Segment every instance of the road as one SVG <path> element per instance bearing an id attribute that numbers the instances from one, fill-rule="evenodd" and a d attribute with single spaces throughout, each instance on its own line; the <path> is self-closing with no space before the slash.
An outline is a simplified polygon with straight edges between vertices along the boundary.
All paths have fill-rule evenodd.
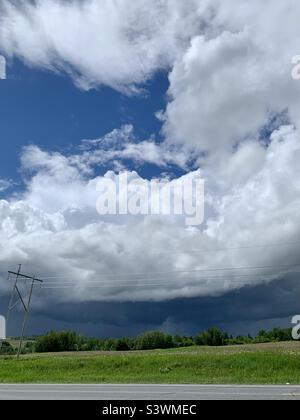
<path id="1" fill-rule="evenodd" d="M 300 386 L 220 386 L 212 385 L 208 386 L 204 385 L 2 385 L 0 387 L 0 400 L 109 400 L 216 400 L 300 400 Z"/>

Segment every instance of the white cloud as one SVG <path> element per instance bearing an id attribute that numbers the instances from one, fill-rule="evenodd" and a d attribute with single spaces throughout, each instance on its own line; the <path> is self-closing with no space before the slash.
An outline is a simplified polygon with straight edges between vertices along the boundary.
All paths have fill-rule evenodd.
<path id="1" fill-rule="evenodd" d="M 124 161 L 129 161 L 137 166 L 149 163 L 157 166 L 161 168 L 166 168 L 171 165 L 175 165 L 183 169 L 188 170 L 188 162 L 190 154 L 184 151 L 183 147 L 172 147 L 163 143 L 157 143 L 154 137 L 147 140 L 139 140 L 134 133 L 134 127 L 131 125 L 123 125 L 120 129 L 116 129 L 100 139 L 88 140 L 84 140 L 81 148 L 85 152 L 81 155 L 74 155 L 71 160 L 78 163 L 80 162 L 88 167 L 95 165 L 112 164 L 117 167 L 125 167 Z"/>
<path id="2" fill-rule="evenodd" d="M 88 216 L 96 212 L 96 206 L 98 195 L 97 188 L 102 178 L 109 178 L 119 184 L 119 175 L 110 170 L 103 176 L 94 177 L 94 169 L 110 163 L 114 165 L 117 159 L 122 163 L 123 158 L 140 162 L 151 162 L 151 156 L 144 157 L 137 152 L 139 148 L 130 153 L 126 153 L 132 143 L 125 143 L 125 149 L 109 150 L 109 144 L 118 144 L 122 134 L 127 138 L 132 129 L 128 126 L 107 135 L 102 140 L 94 141 L 83 141 L 83 152 L 73 155 L 65 156 L 60 153 L 45 152 L 35 145 L 24 148 L 22 156 L 22 164 L 23 172 L 27 181 L 27 191 L 19 196 L 34 208 L 40 209 L 46 212 L 71 212 L 89 209 Z M 123 172 L 127 173 L 129 182 L 142 181 L 149 187 L 151 181 L 142 179 L 135 171 L 123 169 Z M 199 178 L 201 174 L 200 170 L 186 174 L 185 177 Z M 177 180 L 170 180 L 167 176 L 161 175 L 161 181 L 170 185 Z M 146 146 L 148 142 L 143 142 L 136 145 Z M 174 160 L 170 152 L 170 160 L 173 164 Z M 163 164 L 167 164 L 165 155 Z M 89 150 L 92 143 L 93 149 Z M 158 145 L 156 150 L 160 151 Z"/>
<path id="3" fill-rule="evenodd" d="M 299 108 L 300 86 L 291 76 L 291 59 L 300 48 L 299 41 L 300 32 L 298 18 L 300 10 L 299 2 L 291 0 L 285 2 L 273 1 L 238 1 L 206 1 L 206 6 L 215 7 L 209 27 L 205 34 L 200 34 L 192 39 L 190 47 L 186 51 L 176 62 L 170 76 L 170 87 L 169 92 L 171 99 L 165 114 L 165 125 L 164 130 L 170 143 L 183 143 L 193 149 L 213 155 L 219 160 L 227 158 L 239 142 L 254 135 L 267 121 L 270 113 L 288 109 L 291 120 L 296 125 L 299 121 Z M 284 32 L 278 30 L 283 24 L 286 28 Z M 202 164 L 209 163 L 202 159 Z"/>
<path id="4" fill-rule="evenodd" d="M 168 68 L 173 62 L 178 52 L 182 50 L 199 24 L 195 15 L 194 0 L 183 1 L 179 0 L 141 0 L 137 2 L 122 0 L 91 0 L 77 1 L 41 0 L 29 2 L 3 0 L 1 8 L 0 46 L 6 54 L 18 56 L 30 65 L 70 73 L 77 84 L 84 88 L 103 84 L 122 91 L 133 92 L 137 90 L 137 85 L 146 81 L 157 69 Z"/>
<path id="5" fill-rule="evenodd" d="M 0 193 L 5 191 L 9 188 L 11 187 L 12 183 L 11 181 L 3 179 L 0 179 Z"/>

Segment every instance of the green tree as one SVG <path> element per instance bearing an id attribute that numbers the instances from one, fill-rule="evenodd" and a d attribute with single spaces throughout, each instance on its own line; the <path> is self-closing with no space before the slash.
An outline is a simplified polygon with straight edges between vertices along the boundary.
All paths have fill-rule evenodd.
<path id="1" fill-rule="evenodd" d="M 194 341 L 192 337 L 189 337 L 176 335 L 173 339 L 174 345 L 174 346 L 179 348 L 184 347 L 189 347 L 194 345 Z"/>
<path id="2" fill-rule="evenodd" d="M 272 341 L 267 331 L 263 330 L 260 330 L 255 340 L 256 343 L 267 343 Z"/>
<path id="3" fill-rule="evenodd" d="M 143 334 L 136 338 L 135 343 L 135 349 L 138 350 L 165 349 L 174 347 L 173 337 L 170 335 L 157 331 L 152 331 L 154 332 L 147 332 Z"/>
<path id="4" fill-rule="evenodd" d="M 195 341 L 196 344 L 200 346 L 222 346 L 226 345 L 228 340 L 228 336 L 227 333 L 222 332 L 219 328 L 210 328 L 210 329 L 196 336 Z"/>
<path id="5" fill-rule="evenodd" d="M 3 341 L 1 346 L 1 342 L 0 344 L 0 354 L 3 355 L 11 355 L 15 353 L 15 349 L 13 347 L 9 342 L 5 341 Z"/>
<path id="6" fill-rule="evenodd" d="M 74 332 L 52 332 L 40 337 L 36 340 L 35 347 L 35 351 L 39 353 L 52 352 L 74 351 L 78 350 L 81 340 Z"/>
<path id="7" fill-rule="evenodd" d="M 116 349 L 118 351 L 128 351 L 132 349 L 133 343 L 132 345 L 132 340 L 126 337 L 120 339 L 118 339 Z"/>
<path id="8" fill-rule="evenodd" d="M 103 350 L 106 351 L 116 351 L 117 349 L 118 340 L 113 338 L 108 338 L 110 339 L 105 339 L 103 345 Z"/>

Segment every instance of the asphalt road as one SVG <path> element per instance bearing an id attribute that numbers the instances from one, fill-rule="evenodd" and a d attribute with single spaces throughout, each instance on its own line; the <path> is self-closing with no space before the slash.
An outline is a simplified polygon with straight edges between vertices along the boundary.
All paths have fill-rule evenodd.
<path id="1" fill-rule="evenodd" d="M 212 385 L 208 386 L 204 385 L 39 385 L 6 385 L 2 384 L 0 387 L 0 400 L 109 400 L 246 400 L 300 400 L 300 386 L 220 386 Z"/>

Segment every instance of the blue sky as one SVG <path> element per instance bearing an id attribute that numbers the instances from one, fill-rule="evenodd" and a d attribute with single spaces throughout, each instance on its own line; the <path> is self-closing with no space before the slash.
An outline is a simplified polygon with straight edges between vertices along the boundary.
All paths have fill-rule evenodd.
<path id="1" fill-rule="evenodd" d="M 0 120 L 2 141 L 5 142 L 5 153 L 0 153 L 1 178 L 12 179 L 17 184 L 21 182 L 20 173 L 20 155 L 22 147 L 34 144 L 46 150 L 68 152 L 71 146 L 78 146 L 83 139 L 97 139 L 101 137 L 124 124 L 133 124 L 137 136 L 143 139 L 147 139 L 153 134 L 160 139 L 161 122 L 155 116 L 156 112 L 164 108 L 166 104 L 166 97 L 168 86 L 168 73 L 160 71 L 148 82 L 144 86 L 145 93 L 137 95 L 127 96 L 107 87 L 101 87 L 87 91 L 82 90 L 75 86 L 67 75 L 29 68 L 17 60 L 12 60 L 7 67 L 7 80 L 0 82 L 0 107 L 1 111 Z M 148 166 L 140 171 L 150 177 L 156 169 Z"/>

